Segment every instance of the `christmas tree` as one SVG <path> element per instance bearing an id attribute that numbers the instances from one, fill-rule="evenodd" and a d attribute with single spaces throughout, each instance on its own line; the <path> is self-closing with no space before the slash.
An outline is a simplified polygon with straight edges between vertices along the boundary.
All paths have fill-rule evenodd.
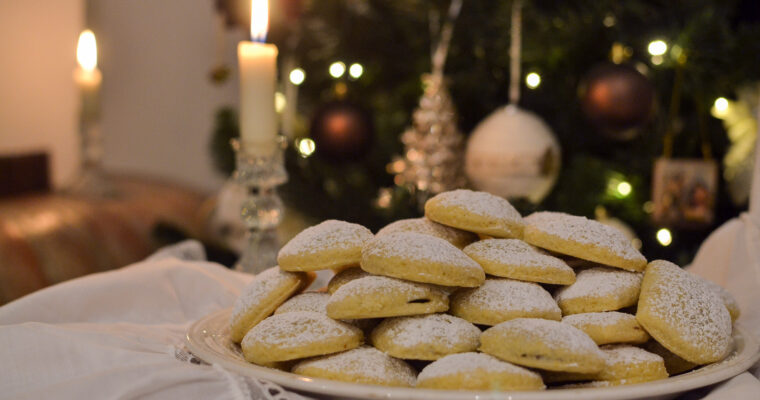
<path id="1" fill-rule="evenodd" d="M 715 217 L 710 224 L 686 227 L 664 225 L 651 221 L 653 165 L 659 157 L 715 159 L 719 164 L 730 143 L 720 119 L 711 116 L 719 98 L 735 99 L 739 90 L 760 79 L 760 5 L 755 1 L 705 0 L 678 2 L 587 0 L 577 1 L 537 0 L 524 3 L 522 25 L 522 94 L 519 106 L 540 116 L 556 135 L 562 150 L 562 164 L 555 188 L 538 204 L 518 199 L 513 202 L 524 215 L 535 210 L 547 209 L 594 217 L 599 210 L 633 228 L 649 258 L 664 258 L 687 264 L 700 243 L 713 228 L 739 213 L 746 204 L 735 204 L 725 190 L 722 172 L 715 202 Z M 429 27 L 440 26 L 440 16 L 446 14 L 449 1 L 324 0 L 317 2 L 274 2 L 270 40 L 279 45 L 283 58 L 306 73 L 298 88 L 298 118 L 312 123 L 294 123 L 294 139 L 286 154 L 290 180 L 282 189 L 285 203 L 317 218 L 338 218 L 363 224 L 374 231 L 392 220 L 421 215 L 416 198 L 402 182 L 394 182 L 393 157 L 404 153 L 402 134 L 413 122 L 413 113 L 423 92 L 420 76 L 431 71 L 430 54 L 436 38 Z M 465 136 L 489 114 L 508 101 L 511 2 L 466 0 L 456 23 L 444 72 L 458 118 L 459 129 Z M 651 103 L 651 108 L 609 111 L 588 94 L 595 83 L 609 84 L 632 70 L 645 80 L 627 80 L 634 88 L 629 104 Z M 287 84 L 290 72 L 280 63 L 283 84 Z M 348 107 L 325 109 L 325 105 L 337 101 Z M 221 159 L 231 158 L 222 145 L 217 147 Z M 348 127 L 336 132 L 334 117 Z M 658 233 L 668 227 L 672 243 Z M 627 71 L 603 69 L 615 64 Z M 216 137 L 227 135 L 224 129 L 217 129 Z M 355 123 L 367 118 L 371 123 Z"/>

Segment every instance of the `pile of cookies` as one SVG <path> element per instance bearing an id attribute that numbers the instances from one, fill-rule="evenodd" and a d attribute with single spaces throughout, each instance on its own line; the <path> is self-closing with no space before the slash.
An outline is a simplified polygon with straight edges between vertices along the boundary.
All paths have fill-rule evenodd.
<path id="1" fill-rule="evenodd" d="M 305 229 L 281 249 L 276 266 L 256 276 L 237 301 L 231 316 L 231 337 L 249 362 L 306 376 L 369 384 L 460 390 L 538 390 L 551 387 L 620 385 L 660 379 L 724 359 L 732 349 L 732 321 L 739 316 L 736 303 L 728 292 L 685 271 L 670 262 L 660 260 L 648 262 L 621 232 L 595 221 L 557 212 L 538 212 L 523 218 L 506 199 L 482 192 L 457 190 L 436 195 L 425 204 L 425 218 L 396 221 L 374 234 L 360 225 L 333 220 Z M 337 271 L 325 289 L 301 293 L 314 280 L 314 271 L 327 269 Z"/>

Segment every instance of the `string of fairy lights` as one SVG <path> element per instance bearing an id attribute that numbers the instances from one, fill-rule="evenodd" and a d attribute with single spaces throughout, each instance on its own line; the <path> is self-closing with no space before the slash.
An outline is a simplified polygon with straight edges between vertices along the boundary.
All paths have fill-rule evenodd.
<path id="1" fill-rule="evenodd" d="M 663 64 L 669 51 L 672 58 L 680 63 L 683 56 L 683 50 L 679 45 L 669 46 L 664 39 L 655 39 L 648 43 L 647 50 L 652 65 L 659 66 Z M 348 74 L 348 78 L 354 80 L 360 79 L 364 72 L 364 66 L 359 63 L 352 63 L 348 66 L 342 61 L 335 61 L 329 65 L 327 72 L 334 79 L 341 79 Z M 633 193 L 633 186 L 622 176 L 614 176 L 608 181 L 607 194 L 619 199 L 625 199 Z M 316 151 L 316 144 L 311 138 L 305 137 L 294 139 L 295 149 L 302 158 L 309 158 Z M 730 101 L 724 97 L 719 97 L 714 102 L 711 112 L 714 117 L 721 119 L 727 115 L 731 106 Z M 530 71 L 524 75 L 524 83 L 528 89 L 535 90 L 542 84 L 542 77 L 537 71 Z M 306 81 L 307 75 L 305 70 L 299 67 L 291 70 L 287 76 L 290 83 L 296 86 L 300 86 Z M 668 228 L 662 227 L 656 231 L 655 237 L 660 246 L 667 247 L 673 242 L 673 234 Z M 285 107 L 285 98 L 279 91 L 276 96 L 277 111 L 281 112 Z M 614 16 L 608 16 L 603 22 L 605 26 L 611 26 L 615 24 Z M 651 201 L 647 201 L 644 205 L 644 211 L 651 212 L 653 205 Z"/>

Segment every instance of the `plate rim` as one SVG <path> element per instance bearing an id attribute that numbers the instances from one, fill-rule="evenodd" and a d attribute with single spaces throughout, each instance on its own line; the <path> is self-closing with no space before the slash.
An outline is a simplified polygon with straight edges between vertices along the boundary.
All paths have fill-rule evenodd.
<path id="1" fill-rule="evenodd" d="M 185 340 L 189 350 L 200 359 L 212 365 L 216 364 L 226 369 L 239 374 L 272 381 L 290 390 L 319 395 L 336 396 L 345 398 L 386 399 L 425 399 L 434 398 L 446 400 L 508 398 L 514 400 L 576 400 L 580 398 L 591 400 L 602 399 L 633 399 L 651 396 L 661 396 L 672 395 L 722 382 L 742 373 L 760 360 L 760 339 L 739 323 L 735 323 L 733 337 L 743 342 L 742 348 L 729 363 L 714 370 L 697 374 L 687 373 L 665 379 L 637 384 L 595 388 L 579 388 L 539 391 L 462 391 L 393 387 L 345 382 L 300 376 L 292 373 L 258 366 L 218 352 L 205 343 L 206 338 L 219 334 L 219 322 L 227 324 L 232 308 L 225 308 L 208 314 L 190 325 L 185 336 Z"/>

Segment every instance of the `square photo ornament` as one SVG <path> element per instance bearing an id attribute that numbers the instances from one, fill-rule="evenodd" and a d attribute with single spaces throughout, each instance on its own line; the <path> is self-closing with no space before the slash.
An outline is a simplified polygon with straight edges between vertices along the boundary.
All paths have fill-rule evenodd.
<path id="1" fill-rule="evenodd" d="M 718 179 L 717 180 L 718 167 L 715 161 L 702 159 L 676 159 L 660 158 L 655 162 L 653 174 L 653 219 L 656 223 L 669 226 L 696 227 L 708 225 L 713 222 Z"/>

